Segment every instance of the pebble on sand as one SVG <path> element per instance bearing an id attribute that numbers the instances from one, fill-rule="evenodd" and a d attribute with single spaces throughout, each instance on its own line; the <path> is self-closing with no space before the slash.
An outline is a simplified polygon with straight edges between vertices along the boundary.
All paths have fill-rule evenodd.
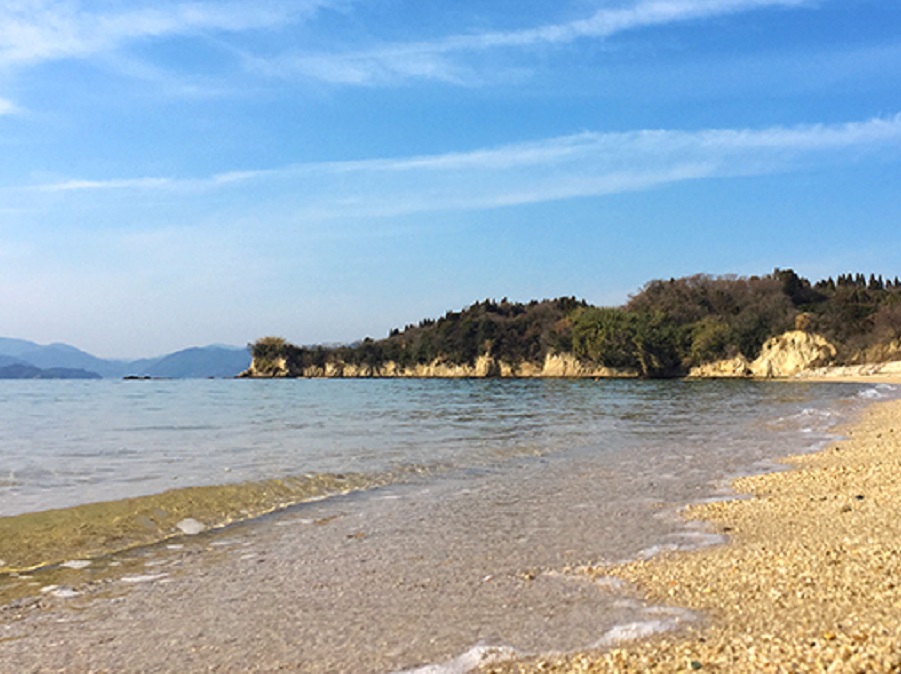
<path id="1" fill-rule="evenodd" d="M 185 518 L 177 523 L 176 526 L 180 531 L 186 535 L 195 535 L 201 533 L 206 530 L 206 525 L 199 521 L 193 518 Z"/>

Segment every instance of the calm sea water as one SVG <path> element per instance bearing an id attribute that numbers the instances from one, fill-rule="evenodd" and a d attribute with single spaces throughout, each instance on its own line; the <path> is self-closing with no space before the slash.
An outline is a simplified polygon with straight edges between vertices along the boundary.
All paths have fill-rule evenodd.
<path id="1" fill-rule="evenodd" d="M 873 396 L 893 395 L 891 387 L 715 381 L 429 380 L 185 380 L 167 381 L 0 381 L 0 516 L 155 493 L 178 487 L 231 483 L 321 472 L 371 473 L 414 467 L 427 471 L 491 467 L 501 471 L 505 461 L 524 456 L 554 456 L 579 451 L 603 455 L 610 470 L 622 469 L 624 481 L 635 456 L 652 463 L 704 448 L 711 453 L 711 477 L 752 469 L 762 460 L 815 447 L 825 439 L 832 426 Z"/>
<path id="2" fill-rule="evenodd" d="M 648 606 L 625 587 L 595 582 L 576 569 L 724 541 L 710 528 L 678 516 L 685 503 L 728 496 L 731 476 L 775 469 L 778 457 L 818 449 L 835 437 L 836 427 L 874 399 L 901 396 L 893 386 L 732 381 L 405 380 L 205 380 L 189 381 L 0 381 L 0 559 L 0 603 L 37 594 L 60 601 L 55 613 L 34 613 L 42 629 L 23 622 L 7 625 L 0 653 L 18 671 L 71 668 L 71 653 L 81 656 L 76 669 L 196 670 L 191 653 L 206 652 L 210 665 L 233 670 L 304 661 L 304 671 L 461 673 L 476 665 L 486 650 L 530 654 L 605 647 L 625 638 L 676 628 L 697 618 L 678 607 Z M 286 500 L 298 505 L 219 531 L 171 542 L 180 518 L 196 518 L 209 526 L 242 518 L 243 505 L 261 496 L 264 506 L 284 504 L 266 499 L 296 476 L 348 495 L 314 500 L 303 479 Z M 117 583 L 124 590 L 136 582 L 154 583 L 154 591 L 123 594 L 120 601 L 82 601 L 72 621 L 65 604 Z M 118 639 L 85 642 L 86 624 Z M 72 532 L 94 532 L 96 540 L 85 547 Z M 67 648 L 47 650 L 43 637 Z"/>

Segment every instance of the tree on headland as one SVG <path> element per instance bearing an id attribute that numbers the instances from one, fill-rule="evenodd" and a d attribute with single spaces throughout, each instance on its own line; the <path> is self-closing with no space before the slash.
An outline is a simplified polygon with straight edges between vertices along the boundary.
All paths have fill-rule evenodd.
<path id="1" fill-rule="evenodd" d="M 767 340 L 792 329 L 818 333 L 837 346 L 839 362 L 852 362 L 901 354 L 901 283 L 879 275 L 845 274 L 812 283 L 789 269 L 776 269 L 770 275 L 749 277 L 699 275 L 647 282 L 623 307 L 595 307 L 573 297 L 519 303 L 486 299 L 459 311 L 448 311 L 444 316 L 391 330 L 385 340 L 368 338 L 351 345 L 336 347 L 297 347 L 278 337 L 266 337 L 250 345 L 257 371 L 287 362 L 291 371 L 323 370 L 328 363 L 366 366 L 375 371 L 390 362 L 401 368 L 434 363 L 471 366 L 482 356 L 513 365 L 526 362 L 540 365 L 549 354 L 570 353 L 587 364 L 632 370 L 646 377 L 682 376 L 693 366 L 739 356 L 754 360 Z"/>
<path id="2" fill-rule="evenodd" d="M 274 360 L 285 356 L 287 351 L 287 341 L 281 337 L 270 336 L 264 337 L 249 345 L 252 357 L 261 359 Z"/>
<path id="3" fill-rule="evenodd" d="M 280 371 L 281 367 L 289 355 L 289 349 L 292 348 L 283 337 L 269 336 L 260 339 L 248 345 L 255 369 L 261 374 L 275 374 Z"/>

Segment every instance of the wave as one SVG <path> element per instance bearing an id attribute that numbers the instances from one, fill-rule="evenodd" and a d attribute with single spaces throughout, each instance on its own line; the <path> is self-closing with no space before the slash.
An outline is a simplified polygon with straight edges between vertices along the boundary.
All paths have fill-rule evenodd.
<path id="1" fill-rule="evenodd" d="M 18 573 L 65 563 L 71 560 L 83 560 L 150 545 L 179 536 L 192 535 L 254 518 L 297 504 L 381 486 L 398 478 L 389 474 L 343 474 L 321 473 L 286 478 L 233 484 L 180 488 L 156 494 L 23 514 L 0 518 L 0 574 Z"/>
<path id="2" fill-rule="evenodd" d="M 864 389 L 858 393 L 858 397 L 869 400 L 877 400 L 896 396 L 899 390 L 898 386 L 890 384 L 878 384 L 872 387 Z"/>

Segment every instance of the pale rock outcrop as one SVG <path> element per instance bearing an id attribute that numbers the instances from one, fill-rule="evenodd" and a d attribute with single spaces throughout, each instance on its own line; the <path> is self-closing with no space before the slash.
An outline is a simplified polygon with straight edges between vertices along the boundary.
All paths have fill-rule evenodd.
<path id="1" fill-rule="evenodd" d="M 474 369 L 474 377 L 497 377 L 501 375 L 501 369 L 499 363 L 489 355 L 485 354 L 477 358 Z"/>
<path id="2" fill-rule="evenodd" d="M 454 364 L 438 359 L 429 363 L 403 367 L 392 361 L 387 361 L 376 366 L 331 362 L 322 367 L 312 366 L 296 371 L 284 358 L 268 359 L 264 362 L 253 361 L 249 369 L 240 376 L 247 377 L 289 377 L 370 378 L 374 377 L 447 378 L 533 377 L 562 378 L 620 378 L 638 376 L 634 370 L 610 368 L 587 364 L 568 353 L 549 353 L 542 364 L 528 362 L 512 363 L 497 360 L 486 354 L 479 357 L 474 364 Z M 732 359 L 703 364 L 690 370 L 689 376 L 703 378 L 785 378 L 829 365 L 836 357 L 836 348 L 821 336 L 798 330 L 794 330 L 766 341 L 759 357 L 752 362 L 740 355 Z"/>
<path id="3" fill-rule="evenodd" d="M 573 355 L 568 353 L 556 354 L 548 353 L 540 373 L 532 376 L 571 378 L 593 378 L 636 377 L 638 373 L 633 370 L 611 368 L 585 364 Z"/>
<path id="4" fill-rule="evenodd" d="M 240 374 L 239 377 L 256 378 L 279 378 L 291 376 L 290 375 L 286 359 L 283 357 L 272 359 L 267 359 L 264 361 L 254 358 L 251 363 L 249 368 Z"/>
<path id="5" fill-rule="evenodd" d="M 760 355 L 752 362 L 740 354 L 735 358 L 702 364 L 691 369 L 688 376 L 699 378 L 782 378 L 795 376 L 801 373 L 829 365 L 836 356 L 836 348 L 820 335 L 798 330 L 792 330 L 769 340 L 763 345 Z"/>
<path id="6" fill-rule="evenodd" d="M 751 366 L 751 362 L 741 354 L 734 358 L 707 363 L 692 368 L 687 376 L 693 378 L 735 378 L 750 377 L 752 373 Z"/>
<path id="7" fill-rule="evenodd" d="M 794 330 L 770 339 L 763 345 L 760 355 L 751 365 L 751 372 L 754 377 L 763 378 L 775 378 L 790 377 L 807 370 L 831 364 L 836 355 L 836 348 L 820 335 Z"/>
<path id="8" fill-rule="evenodd" d="M 365 378 L 468 378 L 514 377 L 525 378 L 553 377 L 568 378 L 608 378 L 637 377 L 635 370 L 610 368 L 585 364 L 571 354 L 548 354 L 542 364 L 527 362 L 511 363 L 483 354 L 472 364 L 453 364 L 440 359 L 427 363 L 404 367 L 393 361 L 386 361 L 375 367 L 368 365 L 357 365 L 340 362 L 330 362 L 323 367 L 311 366 L 298 370 L 292 369 L 283 358 L 265 363 L 252 362 L 250 368 L 239 376 L 246 377 Z"/>
<path id="9" fill-rule="evenodd" d="M 878 344 L 858 352 L 849 360 L 854 363 L 871 364 L 882 363 L 901 360 L 901 340 L 894 340 L 888 343 Z"/>

